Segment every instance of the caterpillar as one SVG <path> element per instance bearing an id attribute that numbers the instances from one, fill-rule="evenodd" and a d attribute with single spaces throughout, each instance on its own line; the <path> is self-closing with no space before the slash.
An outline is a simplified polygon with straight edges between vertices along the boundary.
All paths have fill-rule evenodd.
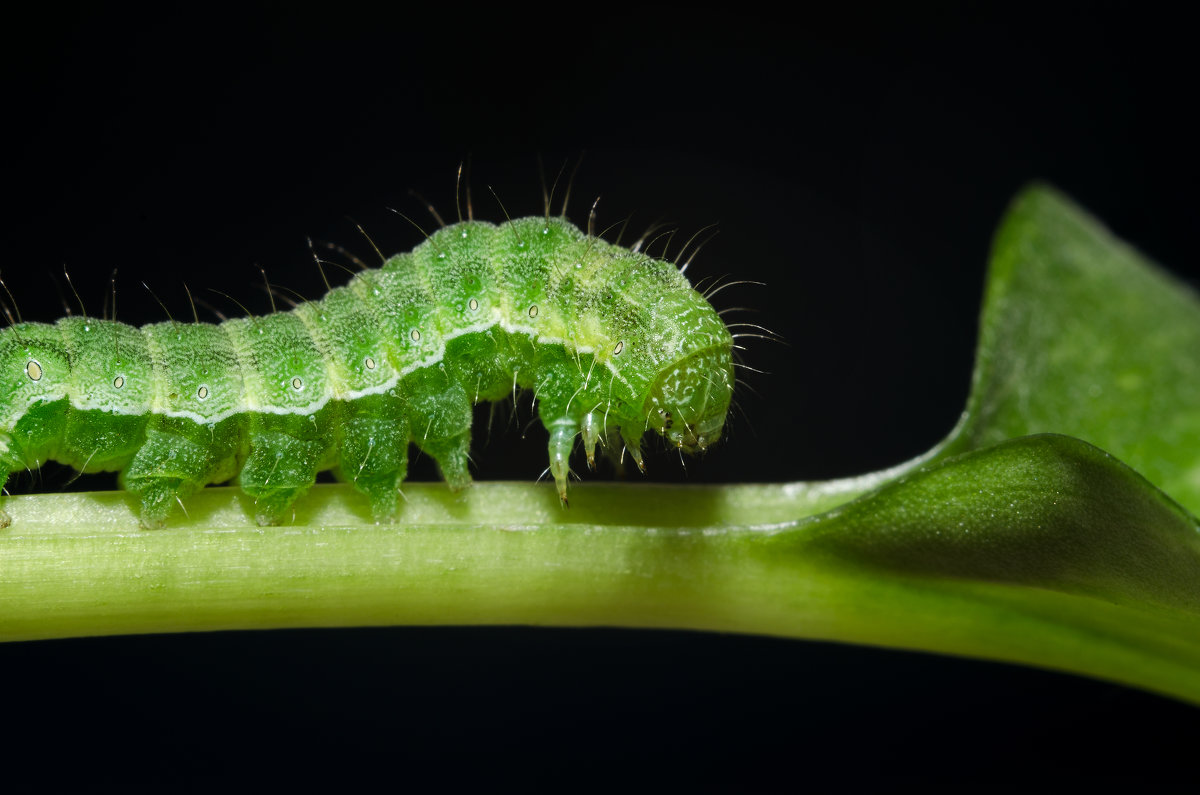
<path id="1" fill-rule="evenodd" d="M 712 307 L 673 263 L 606 241 L 549 214 L 494 224 L 472 220 L 444 226 L 411 251 L 364 270 L 320 299 L 298 303 L 293 310 L 208 323 L 161 322 L 139 327 L 88 316 L 67 316 L 50 325 L 19 320 L 0 331 L 0 481 L 52 458 L 82 472 L 120 471 L 119 482 L 139 503 L 144 527 L 161 527 L 186 498 L 205 485 L 233 480 L 253 499 L 258 524 L 279 524 L 321 471 L 330 470 L 366 496 L 375 520 L 395 518 L 411 442 L 435 460 L 450 489 L 467 487 L 473 403 L 503 400 L 519 389 L 533 389 L 539 418 L 549 432 L 549 471 L 566 505 L 570 455 L 579 436 L 592 468 L 598 443 L 612 456 L 621 447 L 642 470 L 641 437 L 653 430 L 682 452 L 699 453 L 719 440 L 733 392 L 732 334 Z M 0 505 L 0 527 L 10 522 Z"/>

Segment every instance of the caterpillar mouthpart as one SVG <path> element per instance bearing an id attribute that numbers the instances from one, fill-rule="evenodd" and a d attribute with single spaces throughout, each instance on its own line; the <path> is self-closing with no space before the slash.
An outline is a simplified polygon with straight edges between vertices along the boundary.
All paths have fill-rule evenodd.
<path id="1" fill-rule="evenodd" d="M 662 371 L 651 389 L 647 404 L 652 409 L 648 415 L 650 427 L 665 437 L 670 445 L 688 454 L 696 454 L 704 451 L 720 439 L 731 400 L 734 378 L 730 347 L 726 344 L 719 344 L 694 352 Z"/>

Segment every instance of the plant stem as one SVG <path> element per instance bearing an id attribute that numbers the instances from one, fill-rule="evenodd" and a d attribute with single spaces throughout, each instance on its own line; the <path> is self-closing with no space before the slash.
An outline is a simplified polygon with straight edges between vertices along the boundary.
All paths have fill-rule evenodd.
<path id="1" fill-rule="evenodd" d="M 0 534 L 0 640 L 115 634 L 312 626 L 502 624 L 655 627 L 755 633 L 923 649 L 1023 662 L 1121 681 L 1200 702 L 1200 646 L 1193 616 L 1018 585 L 955 581 L 853 565 L 817 547 L 796 546 L 811 517 L 855 498 L 873 485 L 867 478 L 823 484 L 698 487 L 582 485 L 566 510 L 546 485 L 488 483 L 454 496 L 442 485 L 408 485 L 404 525 L 371 525 L 365 505 L 345 486 L 319 486 L 300 504 L 295 525 L 260 528 L 247 519 L 254 513 L 235 489 L 206 489 L 189 503 L 190 519 L 166 530 L 140 530 L 124 493 L 18 496 L 7 503 L 15 524 Z"/>

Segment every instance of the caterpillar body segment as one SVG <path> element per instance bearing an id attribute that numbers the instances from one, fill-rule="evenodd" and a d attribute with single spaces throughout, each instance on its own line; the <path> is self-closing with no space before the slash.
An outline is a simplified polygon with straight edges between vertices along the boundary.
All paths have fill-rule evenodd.
<path id="1" fill-rule="evenodd" d="M 291 311 L 208 324 L 166 322 L 137 327 L 88 317 L 66 317 L 53 324 L 19 323 L 0 332 L 0 481 L 52 458 L 85 472 L 119 470 L 122 485 L 139 498 L 143 525 L 160 526 L 197 488 L 233 479 L 255 500 L 257 521 L 266 524 L 288 519 L 292 505 L 313 483 L 318 471 L 331 470 L 366 495 L 377 519 L 394 517 L 412 442 L 436 461 L 451 488 L 467 486 L 473 403 L 507 399 L 516 387 L 535 391 L 540 419 L 549 431 L 550 470 L 564 503 L 575 437 L 582 435 L 589 466 L 599 445 L 616 452 L 624 445 L 641 467 L 640 439 L 650 429 L 687 453 L 701 451 L 719 439 L 733 390 L 732 337 L 716 312 L 673 265 L 586 235 L 563 219 L 534 217 L 493 225 L 473 220 L 445 227 L 414 249 Z"/>

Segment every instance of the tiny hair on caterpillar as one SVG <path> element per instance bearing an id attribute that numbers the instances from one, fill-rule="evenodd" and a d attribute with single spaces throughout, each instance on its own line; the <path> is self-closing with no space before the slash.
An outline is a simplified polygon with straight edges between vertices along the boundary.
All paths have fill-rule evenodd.
<path id="1" fill-rule="evenodd" d="M 167 321 L 140 326 L 84 315 L 66 316 L 51 324 L 23 321 L 5 301 L 9 325 L 0 331 L 0 482 L 52 459 L 84 472 L 118 471 L 121 485 L 138 500 L 142 525 L 159 528 L 200 487 L 233 480 L 253 499 L 258 524 L 279 524 L 324 470 L 364 493 L 376 520 L 397 518 L 411 443 L 435 460 L 451 490 L 468 486 L 473 405 L 533 390 L 538 416 L 549 432 L 549 472 L 565 505 L 572 451 L 579 436 L 591 468 L 598 446 L 616 461 L 626 453 L 643 470 L 642 436 L 652 430 L 681 452 L 700 453 L 720 439 L 734 388 L 733 335 L 704 295 L 695 290 L 676 264 L 600 238 L 549 212 L 545 214 L 493 224 L 472 219 L 442 226 L 411 251 L 390 257 L 377 269 L 364 269 L 317 300 L 295 302 L 294 309 L 212 323 Z M 0 527 L 11 522 L 0 503 Z"/>

